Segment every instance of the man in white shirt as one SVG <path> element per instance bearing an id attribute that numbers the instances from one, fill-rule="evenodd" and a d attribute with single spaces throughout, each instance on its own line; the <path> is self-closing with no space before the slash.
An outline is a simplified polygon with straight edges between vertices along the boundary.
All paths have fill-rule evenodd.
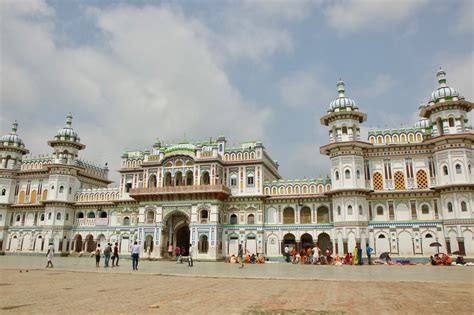
<path id="1" fill-rule="evenodd" d="M 132 266 L 133 270 L 138 270 L 138 263 L 140 250 L 140 246 L 137 243 L 137 241 L 135 241 L 133 246 L 132 247 L 131 253 L 132 259 Z"/>
<path id="2" fill-rule="evenodd" d="M 193 258 L 194 248 L 191 243 L 189 246 L 189 252 L 188 263 L 188 267 L 193 267 Z"/>
<path id="3" fill-rule="evenodd" d="M 50 267 L 53 268 L 52 257 L 53 259 L 54 252 L 54 248 L 53 244 L 50 244 L 48 250 L 46 257 L 47 255 L 47 264 L 46 268 Z"/>
<path id="4" fill-rule="evenodd" d="M 311 263 L 316 264 L 319 260 L 320 253 L 320 249 L 318 247 L 316 243 L 313 249 L 312 248 L 313 254 L 313 262 Z"/>
<path id="5" fill-rule="evenodd" d="M 288 245 L 286 245 L 284 249 L 285 259 L 288 264 L 290 261 L 290 253 Z"/>

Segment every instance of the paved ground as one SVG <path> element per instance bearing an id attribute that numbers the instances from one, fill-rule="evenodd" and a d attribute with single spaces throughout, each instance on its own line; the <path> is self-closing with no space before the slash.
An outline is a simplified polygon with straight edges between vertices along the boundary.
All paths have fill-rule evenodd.
<path id="1" fill-rule="evenodd" d="M 194 269 L 168 262 L 141 262 L 138 272 L 130 272 L 130 261 L 124 261 L 120 268 L 95 268 L 92 258 L 55 258 L 56 269 L 44 269 L 44 259 L 40 257 L 18 257 L 8 256 L 0 258 L 0 312 L 27 313 L 138 313 L 251 314 L 283 313 L 302 314 L 353 313 L 411 313 L 426 312 L 472 314 L 474 290 L 474 267 L 390 266 L 337 267 L 327 266 L 300 266 L 283 264 L 247 265 L 240 271 L 237 266 L 223 263 L 197 263 Z M 187 275 L 183 277 L 156 275 L 160 273 Z M 295 278 L 291 280 L 285 279 L 269 280 L 264 278 Z M 394 282 L 392 278 L 401 278 L 402 281 Z M 306 274 L 308 281 L 302 281 Z M 252 279 L 238 279 L 245 276 Z"/>

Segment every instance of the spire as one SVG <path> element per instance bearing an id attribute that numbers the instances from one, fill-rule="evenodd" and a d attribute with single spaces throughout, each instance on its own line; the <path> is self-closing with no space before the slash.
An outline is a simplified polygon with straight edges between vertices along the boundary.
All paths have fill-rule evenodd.
<path id="1" fill-rule="evenodd" d="M 66 117 L 66 127 L 67 127 L 71 128 L 72 126 L 72 121 L 73 115 L 72 117 L 71 111 Z"/>
<path id="2" fill-rule="evenodd" d="M 439 87 L 445 87 L 447 86 L 446 81 L 446 74 L 444 70 L 440 67 L 437 73 L 438 83 L 439 83 Z"/>
<path id="3" fill-rule="evenodd" d="M 339 97 L 343 97 L 345 96 L 344 92 L 345 94 L 345 85 L 341 78 L 340 79 L 337 84 L 338 95 Z"/>
<path id="4" fill-rule="evenodd" d="M 18 125 L 17 121 L 15 120 L 12 124 L 11 134 L 14 135 L 17 133 Z"/>

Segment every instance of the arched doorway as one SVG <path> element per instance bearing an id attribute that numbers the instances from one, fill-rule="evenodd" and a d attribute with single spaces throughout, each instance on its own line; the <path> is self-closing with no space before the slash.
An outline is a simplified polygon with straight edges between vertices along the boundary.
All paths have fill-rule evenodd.
<path id="1" fill-rule="evenodd" d="M 74 249 L 75 247 L 75 252 L 81 252 L 82 250 L 82 237 L 79 233 L 78 236 L 77 234 L 75 238 L 75 242 Z"/>
<path id="2" fill-rule="evenodd" d="M 313 246 L 313 239 L 311 235 L 307 233 L 306 233 L 301 236 L 301 245 L 302 249 L 308 250 L 306 249 L 308 248 L 312 248 Z"/>
<path id="3" fill-rule="evenodd" d="M 288 246 L 290 250 L 290 252 L 292 248 L 296 248 L 296 244 L 295 237 L 293 234 L 289 233 L 285 235 L 282 242 L 282 247 L 281 252 L 284 253 L 284 250 L 285 246 Z"/>
<path id="4" fill-rule="evenodd" d="M 330 238 L 328 234 L 326 233 L 322 233 L 318 235 L 318 246 L 322 251 L 326 251 L 324 250 L 328 249 L 332 251 L 332 248 Z"/>
<path id="5" fill-rule="evenodd" d="M 190 221 L 188 214 L 182 211 L 175 211 L 164 217 L 165 226 L 162 231 L 162 240 L 161 244 L 163 253 L 168 252 L 168 247 L 171 243 L 173 250 L 174 252 L 178 245 L 182 250 L 184 247 L 184 251 L 183 255 L 187 255 L 189 251 L 190 237 L 189 223 Z"/>
<path id="6" fill-rule="evenodd" d="M 181 186 L 183 182 L 183 179 L 182 172 L 179 172 L 179 171 L 175 173 L 175 186 Z"/>
<path id="7" fill-rule="evenodd" d="M 188 186 L 192 186 L 193 184 L 193 172 L 190 170 L 189 169 L 186 173 L 186 185 Z"/>
<path id="8" fill-rule="evenodd" d="M 95 249 L 95 244 L 93 238 L 94 237 L 90 234 L 86 237 L 86 241 L 85 248 L 88 253 L 89 251 L 89 253 L 94 251 Z"/>
<path id="9" fill-rule="evenodd" d="M 151 252 L 149 253 L 153 252 L 153 236 L 151 235 L 147 235 L 145 239 L 144 245 L 144 249 L 145 253 Z"/>

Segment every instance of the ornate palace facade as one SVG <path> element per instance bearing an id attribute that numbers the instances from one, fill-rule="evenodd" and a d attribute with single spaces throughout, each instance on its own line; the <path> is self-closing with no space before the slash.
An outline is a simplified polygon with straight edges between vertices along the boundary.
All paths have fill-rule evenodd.
<path id="1" fill-rule="evenodd" d="M 271 158 L 261 142 L 248 142 L 231 148 L 223 135 L 213 141 L 164 145 L 158 141 L 148 149 L 125 152 L 122 156 L 119 188 L 109 188 L 108 169 L 85 162 L 79 158 L 79 151 L 85 148 L 72 125 L 72 116 L 68 115 L 66 124 L 48 144 L 53 151 L 49 156 L 25 157 L 29 152 L 17 133 L 17 123 L 13 124 L 11 133 L 0 138 L 0 248 L 6 252 L 41 253 L 52 242 L 58 252 L 71 253 L 93 250 L 97 243 L 118 242 L 122 253 L 129 253 L 132 242 L 136 240 L 155 257 L 165 257 L 169 243 L 186 247 L 190 242 L 198 247 L 197 259 L 216 260 L 236 253 L 238 244 L 243 244 L 250 253 L 262 253 L 270 257 L 280 257 L 285 244 L 299 248 L 318 242 L 321 249 L 330 248 L 337 254 L 351 252 L 356 244 L 372 246 L 377 253 L 388 251 L 394 256 L 409 257 L 431 255 L 436 249 L 428 245 L 436 241 L 442 244 L 440 251 L 450 253 L 457 251 L 473 256 L 474 203 L 472 166 L 474 135 L 468 126 L 468 115 L 474 104 L 467 101 L 454 89 L 447 86 L 444 70 L 437 73 L 439 84 L 426 105 L 420 106 L 420 119 L 414 127 L 371 131 L 366 142 L 360 138 L 360 124 L 366 121 L 367 115 L 361 112 L 354 101 L 346 97 L 344 82 L 338 82 L 338 95 L 320 122 L 329 129 L 329 143 L 320 148 L 320 152 L 328 156 L 330 161 L 331 178 L 284 180 L 279 174 L 278 163 Z"/>

